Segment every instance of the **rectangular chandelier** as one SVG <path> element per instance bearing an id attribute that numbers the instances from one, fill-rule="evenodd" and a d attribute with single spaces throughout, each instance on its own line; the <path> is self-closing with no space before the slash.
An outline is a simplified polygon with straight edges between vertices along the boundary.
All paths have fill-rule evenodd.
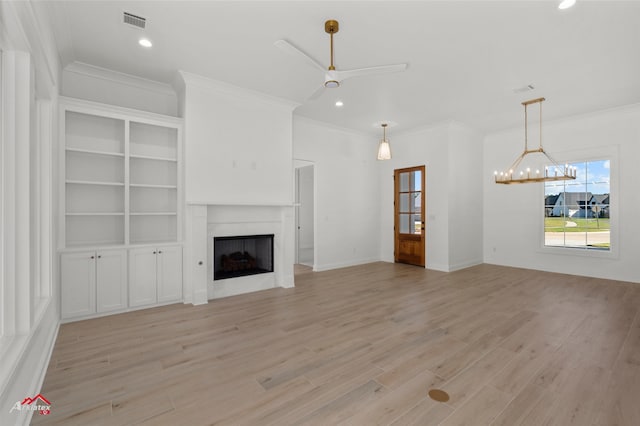
<path id="1" fill-rule="evenodd" d="M 506 171 L 495 171 L 494 174 L 495 183 L 502 184 L 512 184 L 568 180 L 572 180 L 576 179 L 576 168 L 568 165 L 561 166 L 549 155 L 545 152 L 542 146 L 542 103 L 546 98 L 539 98 L 523 102 L 525 114 L 525 147 L 523 152 Z M 539 145 L 537 149 L 528 149 L 528 121 L 527 106 L 536 103 L 540 104 L 540 124 Z M 528 155 L 542 157 L 543 161 L 550 165 L 545 167 L 543 171 L 538 168 L 534 171 L 529 167 L 525 168 L 522 164 L 524 160 Z"/>

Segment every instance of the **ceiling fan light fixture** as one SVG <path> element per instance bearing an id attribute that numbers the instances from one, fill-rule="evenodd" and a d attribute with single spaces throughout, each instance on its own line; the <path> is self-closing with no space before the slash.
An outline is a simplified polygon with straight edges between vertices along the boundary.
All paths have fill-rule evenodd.
<path id="1" fill-rule="evenodd" d="M 334 80 L 326 80 L 324 84 L 326 88 L 336 88 L 340 86 L 340 84 L 338 81 Z"/>
<path id="2" fill-rule="evenodd" d="M 377 158 L 379 160 L 389 160 L 392 158 L 390 146 L 389 142 L 386 137 L 386 131 L 387 123 L 382 123 L 381 125 L 383 129 L 383 139 L 379 142 Z"/>

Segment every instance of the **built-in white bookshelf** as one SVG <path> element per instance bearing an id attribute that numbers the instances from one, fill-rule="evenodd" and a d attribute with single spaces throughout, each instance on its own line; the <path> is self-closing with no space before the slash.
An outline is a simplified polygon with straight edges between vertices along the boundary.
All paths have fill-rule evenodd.
<path id="1" fill-rule="evenodd" d="M 175 240 L 177 236 L 177 221 L 178 161 L 177 130 L 169 128 L 141 123 L 132 123 L 130 133 L 130 242 L 135 243 L 154 243 Z"/>
<path id="2" fill-rule="evenodd" d="M 73 99 L 61 98 L 61 138 L 64 148 L 61 157 L 61 167 L 64 177 L 61 191 L 64 199 L 61 226 L 64 231 L 64 248 L 146 244 L 151 243 L 172 243 L 180 240 L 181 206 L 181 123 L 179 119 Z"/>

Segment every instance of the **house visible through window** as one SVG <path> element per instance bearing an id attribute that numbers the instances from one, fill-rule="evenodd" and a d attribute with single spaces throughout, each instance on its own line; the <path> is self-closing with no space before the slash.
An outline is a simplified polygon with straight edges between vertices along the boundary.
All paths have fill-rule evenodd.
<path id="1" fill-rule="evenodd" d="M 610 160 L 599 160 L 568 164 L 577 168 L 576 180 L 545 182 L 544 206 L 544 231 L 545 235 L 544 246 L 573 248 L 591 250 L 610 250 L 611 241 L 610 234 Z"/>

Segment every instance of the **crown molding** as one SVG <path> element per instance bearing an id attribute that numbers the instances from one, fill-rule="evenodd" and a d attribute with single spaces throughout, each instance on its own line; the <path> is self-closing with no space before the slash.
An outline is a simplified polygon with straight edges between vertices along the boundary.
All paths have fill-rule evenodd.
<path id="1" fill-rule="evenodd" d="M 124 120 L 133 117 L 151 122 L 167 125 L 171 124 L 177 128 L 181 127 L 183 123 L 183 118 L 150 112 L 126 107 L 116 106 L 88 100 L 75 98 L 64 96 L 59 96 L 59 105 L 63 108 L 70 110 L 84 113 L 88 110 L 96 111 L 100 111 L 103 115 Z"/>
<path id="2" fill-rule="evenodd" d="M 301 104 L 287 99 L 277 97 L 253 90 L 241 87 L 228 83 L 180 70 L 178 72 L 186 87 L 194 86 L 215 91 L 224 94 L 253 101 L 257 99 L 263 102 L 293 110 Z"/>
<path id="3" fill-rule="evenodd" d="M 176 92 L 171 85 L 108 69 L 97 66 L 75 61 L 65 67 L 64 71 L 117 83 L 165 95 L 176 96 Z"/>
<path id="4" fill-rule="evenodd" d="M 56 95 L 58 65 L 57 56 L 49 51 L 50 45 L 48 44 L 53 34 L 48 25 L 42 25 L 32 2 L 0 2 L 0 49 L 27 51 L 32 57 L 35 64 L 35 76 L 38 83 L 36 87 L 39 97 L 50 99 Z"/>

